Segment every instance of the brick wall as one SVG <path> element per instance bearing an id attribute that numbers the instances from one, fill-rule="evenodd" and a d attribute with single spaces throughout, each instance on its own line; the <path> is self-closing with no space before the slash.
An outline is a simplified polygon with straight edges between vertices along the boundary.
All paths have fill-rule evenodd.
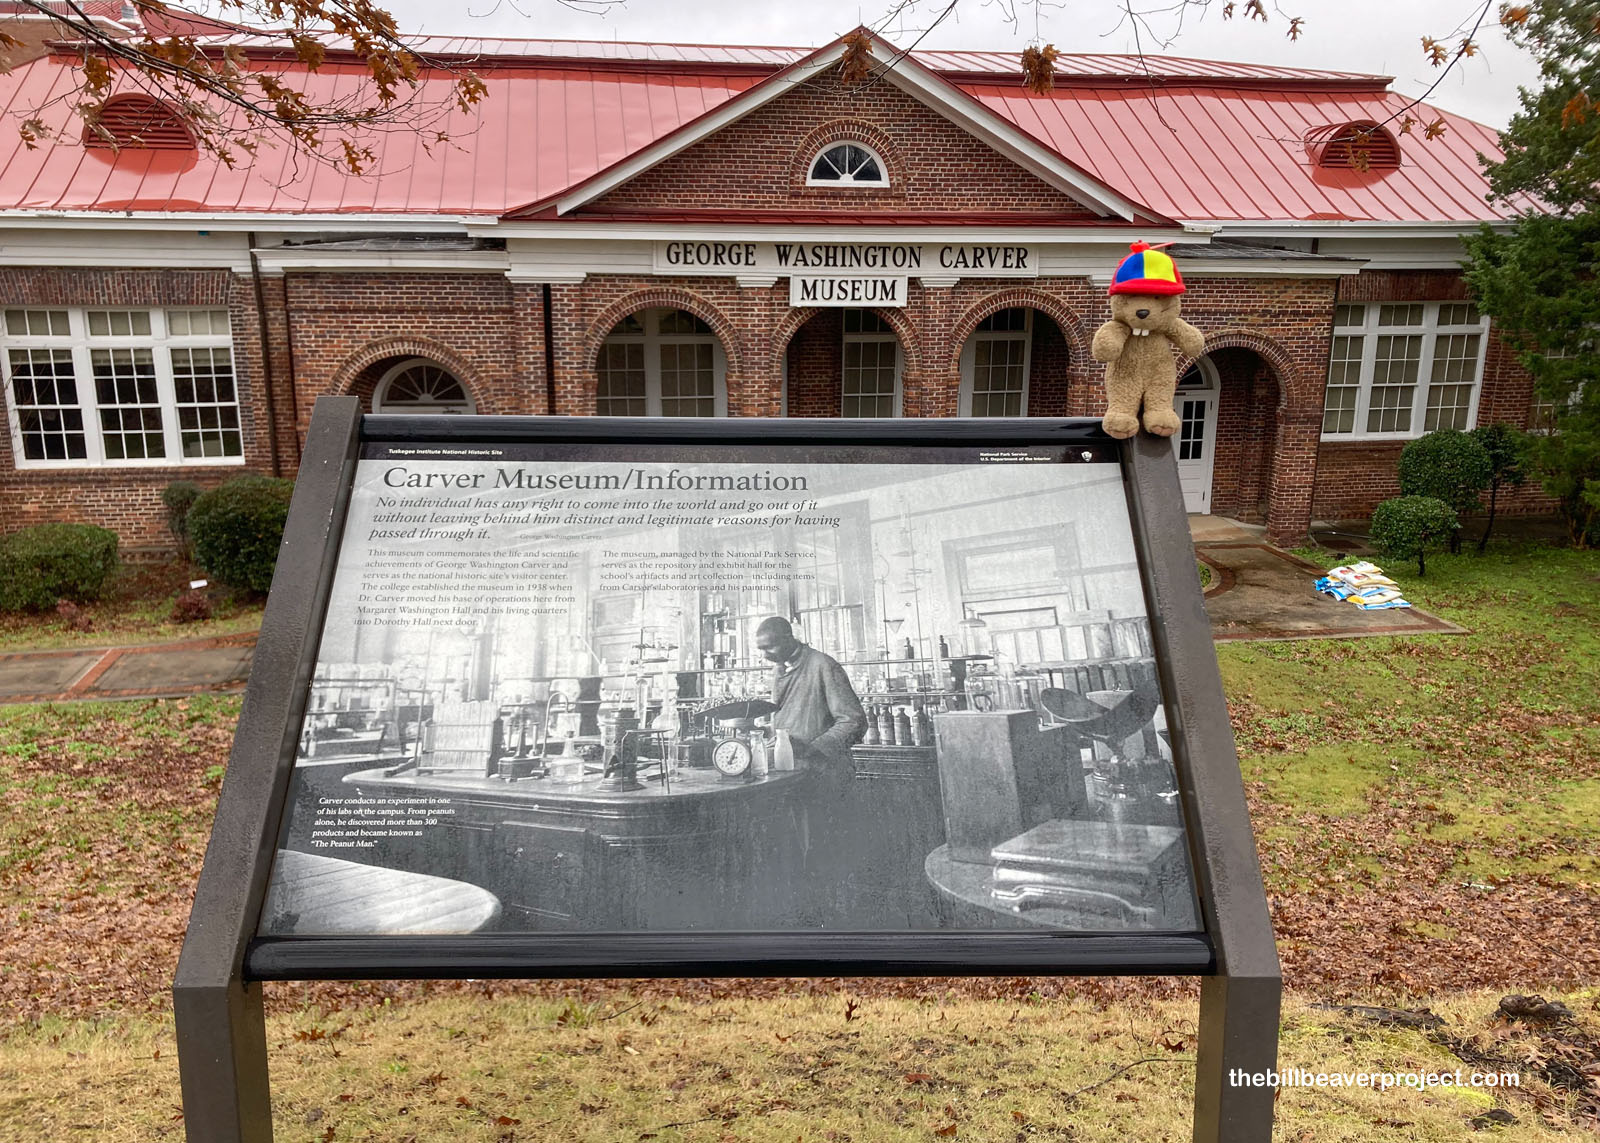
<path id="1" fill-rule="evenodd" d="M 1460 295 L 1460 275 L 1381 273 L 1338 281 L 1207 277 L 1195 270 L 1189 278 L 1184 315 L 1204 332 L 1221 376 L 1213 509 L 1267 522 L 1276 540 L 1301 536 L 1311 517 L 1358 516 L 1395 491 L 1396 444 L 1320 443 L 1321 410 L 1333 299 L 1447 299 Z M 542 288 L 491 274 L 294 274 L 264 279 L 280 469 L 292 474 L 315 397 L 336 391 L 370 398 L 379 375 L 404 356 L 428 356 L 457 373 L 485 414 L 546 412 Z M 784 360 L 789 361 L 789 414 L 824 417 L 838 410 L 840 312 L 790 310 L 786 282 L 745 289 L 729 278 L 592 275 L 583 282 L 552 285 L 555 412 L 586 416 L 594 411 L 596 353 L 608 330 L 625 315 L 654 305 L 688 309 L 710 325 L 726 351 L 729 413 L 736 416 L 780 416 Z M 961 347 L 985 316 L 1018 305 L 1035 310 L 1031 412 L 1035 415 L 1097 415 L 1103 410 L 1102 367 L 1088 359 L 1088 340 L 1109 311 L 1103 289 L 1082 278 L 965 281 L 932 290 L 912 280 L 906 308 L 881 312 L 897 331 L 903 351 L 903 405 L 906 416 L 956 415 Z M 0 305 L 215 305 L 230 309 L 249 470 L 272 470 L 254 281 L 219 271 L 0 270 Z M 241 470 L 236 467 L 15 471 L 9 435 L 0 440 L 0 529 L 51 519 L 81 520 L 114 526 L 130 545 L 167 543 L 158 496 L 168 481 L 181 478 L 213 484 Z M 1480 419 L 1523 422 L 1532 391 L 1527 377 L 1497 337 L 1488 340 Z M 1545 509 L 1549 503 L 1533 489 L 1510 497 L 1511 511 Z"/>
<path id="2" fill-rule="evenodd" d="M 722 210 L 847 210 L 853 213 L 926 211 L 1032 213 L 1093 218 L 1093 213 L 888 82 L 840 86 L 834 69 L 794 89 L 589 204 L 582 213 L 674 209 L 697 205 Z M 810 162 L 829 142 L 857 140 L 873 148 L 887 163 L 888 188 L 806 187 Z"/>
<path id="3" fill-rule="evenodd" d="M 1274 537 L 1288 541 L 1303 536 L 1309 524 L 1333 293 L 1329 280 L 1200 278 L 1191 280 L 1184 313 L 1207 333 L 1210 346 L 1238 355 L 1240 377 L 1223 385 L 1232 423 L 1252 426 L 1230 434 L 1232 459 L 1218 464 L 1226 502 L 1268 523 Z M 789 366 L 789 411 L 791 416 L 826 416 L 838 409 L 841 325 L 837 311 L 790 310 L 785 280 L 770 287 L 741 288 L 730 279 L 710 277 L 660 279 L 639 275 L 591 275 L 584 283 L 554 286 L 553 309 L 558 413 L 587 416 L 595 410 L 595 359 L 606 334 L 623 316 L 651 306 L 681 307 L 699 316 L 718 335 L 726 352 L 729 415 L 777 416 L 781 405 L 783 353 Z M 904 309 L 878 311 L 898 332 L 903 354 L 902 401 L 905 416 L 955 416 L 958 406 L 961 348 L 983 318 L 1001 309 L 1024 305 L 1042 315 L 1035 344 L 1033 415 L 1098 415 L 1103 408 L 1102 367 L 1090 360 L 1087 340 L 1109 311 L 1103 291 L 1083 279 L 993 280 L 967 279 L 949 288 L 928 289 L 913 280 Z"/>
<path id="4" fill-rule="evenodd" d="M 1220 386 L 1214 448 L 1212 512 L 1257 524 L 1266 520 L 1273 480 L 1280 390 L 1271 368 L 1256 352 L 1239 348 L 1221 348 L 1208 355 L 1218 371 Z"/>
<path id="5" fill-rule="evenodd" d="M 389 367 L 406 358 L 424 356 L 448 368 L 467 388 L 478 412 L 488 414 L 532 414 L 545 412 L 542 295 L 539 286 L 515 285 L 499 274 L 398 273 L 369 275 L 297 272 L 283 277 L 279 286 L 288 308 L 293 375 L 302 434 L 317 394 L 340 393 L 360 396 L 369 410 L 374 387 Z"/>
<path id="6" fill-rule="evenodd" d="M 787 415 L 791 417 L 822 417 L 839 416 L 842 404 L 842 309 L 818 310 L 790 339 L 787 350 Z"/>
<path id="7" fill-rule="evenodd" d="M 0 268 L 0 306 L 90 306 L 156 308 L 164 305 L 228 307 L 233 327 L 236 382 L 240 398 L 246 466 L 180 465 L 132 468 L 16 469 L 11 433 L 0 434 L 0 534 L 38 523 L 62 521 L 93 524 L 117 531 L 125 548 L 164 547 L 172 544 L 159 498 L 166 485 L 176 480 L 190 480 L 209 487 L 245 470 L 270 471 L 270 455 L 265 428 L 265 403 L 251 349 L 259 341 L 243 327 L 247 296 L 225 271 L 171 270 L 107 270 L 40 268 Z"/>

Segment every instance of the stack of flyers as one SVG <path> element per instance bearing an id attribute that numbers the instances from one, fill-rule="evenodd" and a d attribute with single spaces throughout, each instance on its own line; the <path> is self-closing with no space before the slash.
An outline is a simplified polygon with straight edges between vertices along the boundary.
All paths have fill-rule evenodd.
<path id="1" fill-rule="evenodd" d="M 1395 581 L 1382 574 L 1382 569 L 1366 561 L 1352 565 L 1335 568 L 1327 573 L 1327 578 L 1336 579 L 1356 587 L 1373 586 L 1395 586 Z"/>
<path id="2" fill-rule="evenodd" d="M 1328 595 L 1336 600 L 1343 600 L 1349 597 L 1356 589 L 1342 581 L 1326 576 L 1317 580 L 1314 585 L 1315 589 L 1320 593 Z"/>
<path id="3" fill-rule="evenodd" d="M 1397 587 L 1370 586 L 1356 589 L 1350 598 L 1361 610 L 1373 610 L 1403 608 L 1411 608 L 1411 604 L 1403 598 Z"/>
<path id="4" fill-rule="evenodd" d="M 1362 561 L 1350 565 L 1333 568 L 1314 582 L 1315 590 L 1336 600 L 1349 600 L 1362 610 L 1410 608 L 1411 604 L 1403 598 L 1400 590 L 1393 580 L 1384 575 L 1381 568 L 1367 561 Z"/>

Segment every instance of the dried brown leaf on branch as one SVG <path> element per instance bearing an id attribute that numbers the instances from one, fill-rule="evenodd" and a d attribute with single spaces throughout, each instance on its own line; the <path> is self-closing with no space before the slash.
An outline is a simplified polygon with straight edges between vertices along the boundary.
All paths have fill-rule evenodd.
<path id="1" fill-rule="evenodd" d="M 1061 53 L 1053 44 L 1047 44 L 1042 47 L 1033 44 L 1023 51 L 1021 58 L 1024 88 L 1036 94 L 1049 94 L 1054 88 L 1054 66 Z"/>
<path id="2" fill-rule="evenodd" d="M 1587 123 L 1589 113 L 1593 107 L 1593 103 L 1588 93 L 1580 91 L 1567 102 L 1562 109 L 1561 123 L 1563 131 L 1574 125 L 1583 125 Z"/>
<path id="3" fill-rule="evenodd" d="M 861 31 L 849 33 L 844 39 L 844 49 L 840 62 L 840 82 L 847 87 L 860 82 L 870 74 L 872 41 L 870 35 Z"/>

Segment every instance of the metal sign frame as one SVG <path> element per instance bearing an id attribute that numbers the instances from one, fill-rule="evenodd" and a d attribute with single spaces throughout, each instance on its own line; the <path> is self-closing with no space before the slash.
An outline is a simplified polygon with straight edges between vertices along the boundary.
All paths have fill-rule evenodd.
<path id="1" fill-rule="evenodd" d="M 1199 975 L 1202 981 L 1193 1138 L 1199 1143 L 1267 1143 L 1271 1136 L 1272 1089 L 1228 1085 L 1229 1071 L 1266 1071 L 1276 1066 L 1281 977 L 1258 859 L 1170 441 L 1144 436 L 1113 442 L 1093 420 L 632 420 L 593 418 L 363 416 L 355 397 L 322 397 L 315 407 L 232 751 L 173 986 L 187 1136 L 194 1143 L 269 1143 L 272 1137 L 261 985 L 266 980 L 391 978 L 766 975 Z M 921 932 L 633 933 L 601 940 L 588 933 L 259 938 L 257 934 L 361 444 L 365 441 L 730 445 L 953 445 L 1082 444 L 1119 455 L 1168 723 L 1204 933 Z"/>

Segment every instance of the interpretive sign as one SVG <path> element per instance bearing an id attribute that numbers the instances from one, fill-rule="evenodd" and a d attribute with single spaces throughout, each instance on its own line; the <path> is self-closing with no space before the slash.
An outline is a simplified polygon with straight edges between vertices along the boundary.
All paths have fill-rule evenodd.
<path id="1" fill-rule="evenodd" d="M 217 1060 L 258 1049 L 256 980 L 368 976 L 1074 972 L 1198 973 L 1206 976 L 1196 1139 L 1265 1139 L 1271 1102 L 1223 1087 L 1224 1071 L 1274 1065 L 1278 969 L 1168 443 L 1111 441 L 1091 422 L 711 422 L 369 417 L 329 398 L 319 404 L 175 991 L 191 1139 L 267 1139 L 246 1124 L 266 1094 L 237 1066 L 218 1090 Z"/>

